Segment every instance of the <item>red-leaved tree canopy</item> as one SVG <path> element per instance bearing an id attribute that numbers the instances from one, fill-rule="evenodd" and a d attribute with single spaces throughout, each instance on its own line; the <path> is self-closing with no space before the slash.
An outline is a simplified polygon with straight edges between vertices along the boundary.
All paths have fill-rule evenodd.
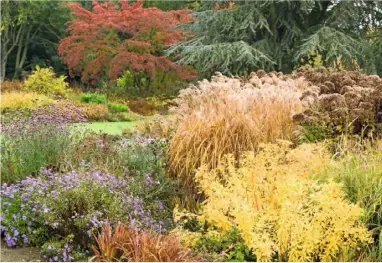
<path id="1" fill-rule="evenodd" d="M 190 21 L 191 17 L 188 10 L 164 11 L 154 7 L 144 8 L 141 0 L 130 4 L 125 0 L 121 0 L 119 4 L 113 2 L 99 3 L 94 0 L 92 11 L 87 10 L 77 3 L 69 4 L 75 19 L 69 22 L 69 36 L 61 40 L 58 50 L 63 62 L 67 65 L 71 76 L 81 76 L 82 81 L 95 85 L 97 80 L 102 76 L 106 76 L 112 79 L 117 79 L 126 69 L 138 73 L 144 73 L 151 77 L 155 75 L 157 71 L 175 71 L 181 79 L 187 79 L 193 77 L 193 73 L 185 68 L 176 64 L 162 54 L 164 48 L 181 40 L 184 34 L 181 30 L 173 28 L 178 24 Z"/>

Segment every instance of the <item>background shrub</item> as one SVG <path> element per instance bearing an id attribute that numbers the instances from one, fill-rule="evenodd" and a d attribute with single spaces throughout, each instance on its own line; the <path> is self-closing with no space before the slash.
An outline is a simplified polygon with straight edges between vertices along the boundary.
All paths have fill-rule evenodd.
<path id="1" fill-rule="evenodd" d="M 301 97 L 302 103 L 307 106 L 305 112 L 299 117 L 301 124 L 325 123 L 331 134 L 336 135 L 346 132 L 353 134 L 362 134 L 365 128 L 371 129 L 372 126 L 382 122 L 382 79 L 375 75 L 366 75 L 356 71 L 336 71 L 332 69 L 322 68 L 314 69 L 310 67 L 300 67 L 295 74 L 289 76 L 295 78 L 303 77 L 309 82 L 309 86 L 306 88 Z"/>
<path id="2" fill-rule="evenodd" d="M 109 110 L 114 113 L 128 112 L 129 109 L 128 108 L 126 105 L 117 103 L 109 103 L 108 106 Z"/>
<path id="3" fill-rule="evenodd" d="M 105 95 L 92 93 L 83 93 L 85 94 L 81 94 L 81 101 L 85 102 L 86 103 L 93 103 L 102 104 L 106 103 L 106 99 Z"/>
<path id="4" fill-rule="evenodd" d="M 40 94 L 44 94 L 50 96 L 65 96 L 67 91 L 68 85 L 65 81 L 65 76 L 56 77 L 55 74 L 51 68 L 41 68 L 37 65 L 35 71 L 33 71 L 31 75 L 30 74 L 24 84 L 25 90 L 30 91 L 36 92 Z"/>

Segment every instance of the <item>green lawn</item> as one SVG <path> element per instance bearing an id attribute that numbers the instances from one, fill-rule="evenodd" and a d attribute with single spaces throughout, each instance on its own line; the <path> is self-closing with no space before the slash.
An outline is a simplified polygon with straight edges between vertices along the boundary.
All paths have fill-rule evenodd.
<path id="1" fill-rule="evenodd" d="M 82 130 L 87 129 L 95 132 L 99 132 L 106 133 L 112 135 L 121 135 L 124 130 L 127 129 L 131 129 L 131 130 L 135 129 L 136 125 L 146 120 L 149 120 L 154 118 L 154 116 L 146 116 L 148 117 L 144 117 L 141 119 L 136 121 L 114 122 L 102 122 L 82 123 L 74 124 L 75 128 L 76 129 L 80 129 Z"/>
<path id="2" fill-rule="evenodd" d="M 75 124 L 76 128 L 85 129 L 87 129 L 96 132 L 100 132 L 109 134 L 113 135 L 122 134 L 123 130 L 128 129 L 126 128 L 133 129 L 134 129 L 139 121 L 134 121 L 130 122 L 95 122 L 91 123 Z"/>

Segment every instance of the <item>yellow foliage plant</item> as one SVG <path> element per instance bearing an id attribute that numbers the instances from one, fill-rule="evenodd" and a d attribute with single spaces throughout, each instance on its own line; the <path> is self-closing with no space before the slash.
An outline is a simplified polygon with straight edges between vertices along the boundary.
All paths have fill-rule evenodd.
<path id="1" fill-rule="evenodd" d="M 324 148 L 318 145 L 303 145 L 297 149 L 291 150 L 287 141 L 280 141 L 276 144 L 260 145 L 261 150 L 256 155 L 252 152 L 244 153 L 238 164 L 233 155 L 226 155 L 215 169 L 210 170 L 207 165 L 202 165 L 195 176 L 201 190 L 206 196 L 198 220 L 207 222 L 222 233 L 226 233 L 233 228 L 238 229 L 245 243 L 253 252 L 256 256 L 258 261 L 332 261 L 351 251 L 359 249 L 371 242 L 371 234 L 361 220 L 363 211 L 358 205 L 347 202 L 339 184 L 330 179 L 325 183 L 311 179 L 314 175 L 322 172 L 331 161 Z"/>
<path id="2" fill-rule="evenodd" d="M 51 68 L 41 68 L 37 66 L 35 71 L 28 77 L 24 84 L 25 90 L 30 91 L 36 92 L 40 94 L 44 94 L 50 96 L 66 96 L 68 87 L 68 83 L 65 80 L 65 76 L 61 76 L 57 77 L 54 72 Z"/>

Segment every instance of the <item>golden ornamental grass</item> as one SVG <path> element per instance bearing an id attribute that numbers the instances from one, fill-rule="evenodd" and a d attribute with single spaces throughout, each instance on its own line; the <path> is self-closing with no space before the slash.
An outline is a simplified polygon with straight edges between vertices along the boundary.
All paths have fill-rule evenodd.
<path id="1" fill-rule="evenodd" d="M 232 153 L 237 157 L 240 152 L 257 150 L 259 143 L 274 142 L 278 139 L 284 139 L 289 140 L 293 137 L 294 127 L 292 116 L 302 111 L 302 107 L 299 98 L 300 94 L 297 90 L 290 87 L 280 87 L 276 85 L 267 84 L 259 88 L 249 83 L 244 83 L 237 79 L 229 78 L 217 75 L 211 82 L 203 81 L 198 85 L 182 91 L 176 101 L 178 106 L 172 110 L 178 114 L 179 124 L 172 138 L 169 148 L 170 159 L 169 164 L 173 175 L 179 178 L 181 183 L 192 189 L 195 185 L 193 178 L 194 172 L 203 163 L 208 165 L 209 169 L 215 168 L 219 161 L 225 154 Z"/>
<path id="2" fill-rule="evenodd" d="M 15 111 L 16 110 L 31 109 L 35 109 L 39 106 L 40 106 L 54 102 L 55 101 L 46 96 L 41 94 L 38 94 L 34 92 L 28 92 L 10 91 L 12 92 L 8 92 L 1 94 L 1 100 L 0 107 L 2 111 L 7 110 Z"/>

